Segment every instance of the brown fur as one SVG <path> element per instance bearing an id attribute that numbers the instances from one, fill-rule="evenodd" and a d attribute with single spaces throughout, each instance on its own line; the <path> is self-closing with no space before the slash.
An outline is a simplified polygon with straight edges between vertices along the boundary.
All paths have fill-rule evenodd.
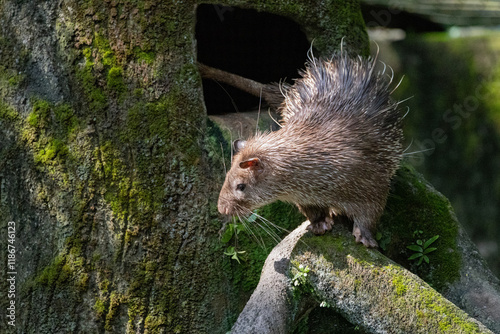
<path id="1" fill-rule="evenodd" d="M 359 58 L 353 59 L 340 52 L 328 60 L 313 59 L 306 65 L 306 69 L 292 87 L 286 89 L 286 96 L 281 108 L 283 126 L 279 131 L 257 135 L 245 141 L 236 142 L 236 152 L 220 194 L 218 206 L 221 213 L 235 215 L 248 215 L 253 209 L 277 200 L 295 203 L 311 223 L 309 229 L 316 234 L 323 234 L 330 229 L 337 215 L 345 215 L 354 222 L 353 235 L 367 247 L 377 247 L 372 231 L 385 206 L 391 178 L 397 168 L 402 155 L 402 144 L 401 116 L 397 108 L 397 104 L 390 99 L 389 81 L 383 74 L 375 73 L 373 60 Z"/>

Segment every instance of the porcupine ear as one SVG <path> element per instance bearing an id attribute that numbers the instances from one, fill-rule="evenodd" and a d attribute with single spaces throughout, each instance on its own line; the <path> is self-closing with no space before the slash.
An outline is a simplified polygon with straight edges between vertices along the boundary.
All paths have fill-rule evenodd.
<path id="1" fill-rule="evenodd" d="M 251 158 L 251 159 L 244 161 L 240 162 L 239 166 L 240 168 L 245 169 L 250 168 L 251 171 L 258 171 L 262 170 L 262 167 L 261 162 L 259 158 Z"/>
<path id="2" fill-rule="evenodd" d="M 245 147 L 246 142 L 247 141 L 238 139 L 233 142 L 233 149 L 235 155 L 237 153 Z"/>

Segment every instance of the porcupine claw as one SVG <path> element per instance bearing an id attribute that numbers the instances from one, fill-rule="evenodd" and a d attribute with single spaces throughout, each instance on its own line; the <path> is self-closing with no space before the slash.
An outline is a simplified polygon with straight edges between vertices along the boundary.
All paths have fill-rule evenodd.
<path id="1" fill-rule="evenodd" d="M 333 219 L 330 217 L 325 217 L 324 220 L 313 222 L 315 223 L 310 223 L 310 225 L 306 229 L 310 231 L 316 235 L 322 235 L 326 233 L 327 231 L 331 230 L 334 224 Z"/>
<path id="2" fill-rule="evenodd" d="M 378 247 L 378 243 L 376 241 L 373 237 L 371 232 L 364 229 L 359 228 L 358 226 L 354 226 L 352 235 L 355 237 L 355 241 L 358 243 L 362 243 L 364 246 L 372 248 L 376 248 Z"/>

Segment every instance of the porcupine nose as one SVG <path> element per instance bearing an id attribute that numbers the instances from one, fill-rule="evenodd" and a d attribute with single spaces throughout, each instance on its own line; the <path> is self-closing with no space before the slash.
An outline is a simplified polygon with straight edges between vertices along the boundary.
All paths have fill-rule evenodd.
<path id="1" fill-rule="evenodd" d="M 218 209 L 219 213 L 226 215 L 227 215 L 231 214 L 229 213 L 229 209 L 226 207 L 224 207 L 220 205 L 219 204 Z"/>
<path id="2" fill-rule="evenodd" d="M 223 198 L 219 197 L 218 204 L 218 209 L 219 213 L 226 215 L 229 215 L 229 208 L 223 203 L 225 202 Z"/>

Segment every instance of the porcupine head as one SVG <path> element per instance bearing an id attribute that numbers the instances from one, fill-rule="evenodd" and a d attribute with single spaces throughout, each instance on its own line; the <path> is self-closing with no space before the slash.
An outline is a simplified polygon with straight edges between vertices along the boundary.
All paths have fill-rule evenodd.
<path id="1" fill-rule="evenodd" d="M 402 155 L 402 141 L 401 118 L 397 106 L 390 98 L 390 80 L 382 73 L 374 73 L 374 60 L 350 57 L 342 53 L 338 53 L 328 60 L 311 59 L 306 65 L 306 69 L 292 87 L 288 88 L 281 109 L 283 128 L 274 132 L 257 135 L 247 141 L 238 140 L 234 144 L 234 157 L 219 197 L 218 208 L 220 213 L 242 217 L 250 215 L 252 210 L 276 200 L 295 203 L 310 222 L 309 230 L 316 234 L 323 234 L 331 228 L 336 216 L 345 216 L 353 222 L 353 236 L 367 247 L 377 247 L 372 232 L 385 206 L 391 178 L 398 166 Z"/>

